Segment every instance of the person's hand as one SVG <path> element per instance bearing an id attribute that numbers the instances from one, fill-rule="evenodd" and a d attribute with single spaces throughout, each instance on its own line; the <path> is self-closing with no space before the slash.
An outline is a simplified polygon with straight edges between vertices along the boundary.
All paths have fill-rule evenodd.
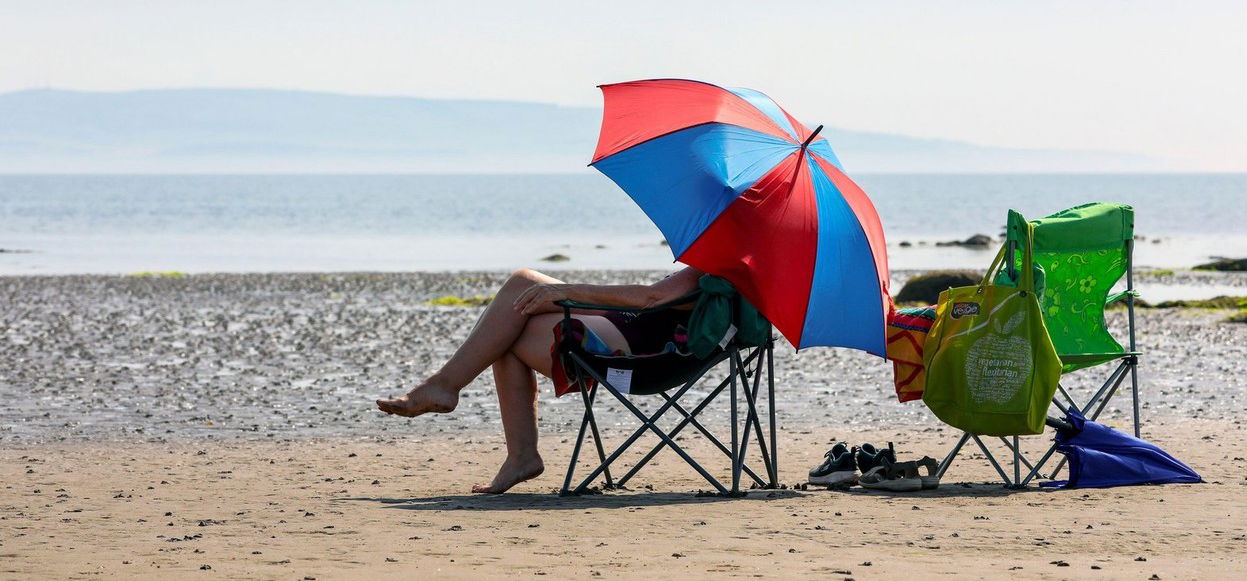
<path id="1" fill-rule="evenodd" d="M 554 302 L 568 299 L 567 285 L 538 283 L 528 288 L 517 298 L 513 304 L 514 309 L 518 312 L 527 315 L 537 314 L 543 312 L 552 312 L 550 308 Z"/>

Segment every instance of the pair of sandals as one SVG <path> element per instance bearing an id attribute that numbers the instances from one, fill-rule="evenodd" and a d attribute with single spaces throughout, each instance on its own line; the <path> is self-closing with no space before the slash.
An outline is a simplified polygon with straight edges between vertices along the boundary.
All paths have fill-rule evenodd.
<path id="1" fill-rule="evenodd" d="M 885 456 L 881 456 L 879 465 L 862 474 L 858 480 L 858 484 L 865 488 L 870 489 L 900 492 L 909 492 L 928 489 L 935 489 L 939 487 L 938 463 L 934 458 L 924 456 L 920 461 L 894 462 Z M 926 476 L 920 474 L 920 468 L 926 468 Z"/>

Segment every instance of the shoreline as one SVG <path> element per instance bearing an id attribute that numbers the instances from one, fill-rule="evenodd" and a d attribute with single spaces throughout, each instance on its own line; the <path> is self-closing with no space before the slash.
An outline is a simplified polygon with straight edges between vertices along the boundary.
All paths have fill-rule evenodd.
<path id="1" fill-rule="evenodd" d="M 120 275 L 145 271 L 181 271 L 202 274 L 222 273 L 421 272 L 512 270 L 520 266 L 566 270 L 660 270 L 673 264 L 673 256 L 657 230 L 636 232 L 560 231 L 554 235 L 541 232 L 439 232 L 436 228 L 415 234 L 382 232 L 274 232 L 266 235 L 232 231 L 144 232 L 77 234 L 72 235 L 0 234 L 0 276 L 33 274 L 66 275 L 83 274 Z M 1194 235 L 1179 234 L 1141 238 L 1135 248 L 1136 269 L 1185 270 L 1211 261 L 1214 256 L 1247 257 L 1247 235 L 1231 232 Z M 1000 239 L 993 238 L 987 246 L 945 245 L 968 235 L 921 234 L 889 236 L 888 257 L 893 270 L 983 269 L 990 263 Z M 541 258 L 556 254 L 568 257 L 564 262 L 543 262 Z"/>

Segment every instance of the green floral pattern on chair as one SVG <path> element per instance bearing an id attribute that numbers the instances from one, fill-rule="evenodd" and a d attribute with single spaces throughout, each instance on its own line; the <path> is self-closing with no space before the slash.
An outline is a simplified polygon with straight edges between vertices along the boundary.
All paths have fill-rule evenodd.
<path id="1" fill-rule="evenodd" d="M 1032 222 L 1035 226 L 1033 249 L 1036 263 L 1042 266 L 1045 284 L 1040 299 L 1046 326 L 1067 372 L 1096 365 L 1122 356 L 1126 350 L 1108 331 L 1104 313 L 1111 288 L 1124 276 L 1128 263 L 1126 242 L 1133 237 L 1133 209 L 1128 205 L 1097 203 L 1075 207 Z"/>

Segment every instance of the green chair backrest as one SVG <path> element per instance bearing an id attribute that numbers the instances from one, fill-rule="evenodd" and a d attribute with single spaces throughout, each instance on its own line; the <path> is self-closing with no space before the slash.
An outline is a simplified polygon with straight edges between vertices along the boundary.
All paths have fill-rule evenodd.
<path id="1" fill-rule="evenodd" d="M 1047 328 L 1063 364 L 1063 372 L 1097 365 L 1120 357 L 1126 350 L 1108 331 L 1104 313 L 1110 290 L 1125 273 L 1130 264 L 1128 243 L 1133 237 L 1134 216 L 1132 206 L 1107 203 L 1090 203 L 1058 212 L 1034 221 L 1033 253 L 1035 264 L 1043 268 L 1044 286 L 1040 299 Z M 1025 243 L 1024 217 L 1010 210 L 1006 242 Z"/>

